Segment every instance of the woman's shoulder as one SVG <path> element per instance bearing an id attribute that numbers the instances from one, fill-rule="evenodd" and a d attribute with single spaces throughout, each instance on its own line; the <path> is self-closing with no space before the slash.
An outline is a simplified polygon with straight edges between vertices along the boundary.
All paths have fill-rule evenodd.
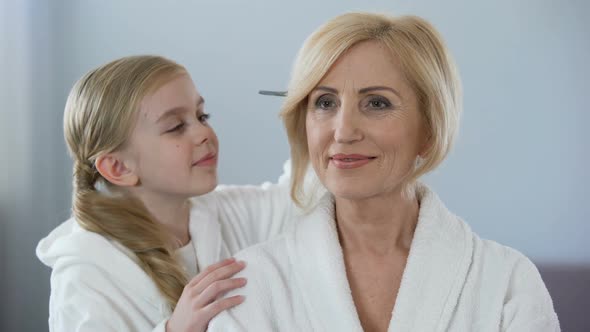
<path id="1" fill-rule="evenodd" d="M 237 291 L 236 294 L 243 294 L 247 296 L 255 296 L 259 299 L 269 299 L 288 298 L 288 294 L 293 286 L 294 268 L 293 263 L 288 243 L 290 234 L 286 233 L 269 241 L 258 244 L 247 248 L 237 253 L 234 257 L 238 260 L 246 262 L 246 268 L 235 277 L 245 277 L 248 281 L 246 287 Z"/>
<path id="2" fill-rule="evenodd" d="M 502 271 L 509 272 L 516 268 L 528 271 L 536 271 L 536 267 L 531 260 L 518 250 L 491 240 L 482 238 L 469 226 L 469 222 L 464 220 L 449 210 L 435 192 L 422 183 L 419 188 L 419 192 L 422 198 L 421 217 L 426 225 L 438 232 L 447 232 L 447 237 L 454 235 L 453 240 L 464 239 L 472 246 L 472 259 L 474 264 L 481 264 L 500 272 Z"/>
<path id="3" fill-rule="evenodd" d="M 260 271 L 265 274 L 271 270 L 275 271 L 290 269 L 288 255 L 289 255 L 287 242 L 292 235 L 292 232 L 288 232 L 268 241 L 251 246 L 239 252 L 234 256 L 236 259 L 246 261 L 248 268 L 244 271 L 251 272 Z"/>
<path id="4" fill-rule="evenodd" d="M 302 295 L 296 291 L 294 279 L 295 275 L 287 247 L 288 235 L 284 234 L 272 240 L 249 247 L 237 253 L 234 257 L 238 260 L 246 262 L 246 268 L 233 277 L 247 278 L 247 282 L 244 287 L 230 291 L 225 296 L 226 298 L 237 295 L 245 296 L 246 302 L 221 313 L 211 320 L 209 327 L 210 331 L 243 331 L 245 327 L 256 330 L 265 331 L 277 330 L 277 322 L 269 317 L 282 317 L 281 327 L 289 326 L 290 322 L 285 320 L 292 316 L 288 311 L 293 307 L 288 303 L 298 300 Z"/>
<path id="5" fill-rule="evenodd" d="M 489 303 L 496 303 L 501 306 L 502 324 L 502 331 L 511 328 L 515 330 L 529 331 L 536 330 L 559 331 L 559 322 L 553 306 L 553 302 L 544 282 L 536 266 L 531 259 L 518 250 L 491 240 L 482 239 L 474 234 L 474 245 L 473 258 L 468 279 L 469 286 L 465 289 L 465 293 L 479 294 L 480 298 L 485 299 Z"/>
<path id="6" fill-rule="evenodd" d="M 484 264 L 491 267 L 495 267 L 513 275 L 513 271 L 517 271 L 516 277 L 523 273 L 527 274 L 534 273 L 538 274 L 538 270 L 532 260 L 520 251 L 512 247 L 500 243 L 493 240 L 481 238 L 478 234 L 472 231 L 473 239 L 473 249 L 474 247 L 473 258 L 475 263 Z"/>
<path id="7" fill-rule="evenodd" d="M 475 322 L 485 323 L 495 319 L 494 324 L 501 324 L 502 332 L 515 326 L 514 330 L 523 331 L 543 330 L 530 327 L 551 326 L 551 331 L 558 330 L 559 326 L 550 295 L 535 264 L 524 254 L 515 248 L 481 237 L 469 227 L 468 223 L 448 210 L 434 193 L 426 191 L 424 203 L 424 218 L 423 231 L 429 235 L 438 234 L 437 238 L 447 239 L 446 246 L 459 246 L 465 254 L 465 274 L 462 274 L 462 286 L 457 309 L 458 317 L 468 317 Z"/>

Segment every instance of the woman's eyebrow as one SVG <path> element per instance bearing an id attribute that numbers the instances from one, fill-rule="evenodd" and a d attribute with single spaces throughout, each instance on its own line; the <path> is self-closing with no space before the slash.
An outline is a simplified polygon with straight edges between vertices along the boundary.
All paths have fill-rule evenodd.
<path id="1" fill-rule="evenodd" d="M 312 92 L 315 91 L 319 90 L 329 92 L 331 93 L 338 94 L 338 90 L 330 87 L 324 86 L 318 86 L 312 90 Z"/>
<path id="2" fill-rule="evenodd" d="M 372 86 L 364 88 L 358 90 L 358 94 L 362 94 L 370 92 L 382 90 L 386 90 L 391 92 L 398 96 L 399 98 L 403 99 L 400 93 L 396 90 L 390 87 L 384 86 Z M 338 90 L 330 87 L 324 86 L 319 86 L 313 89 L 313 91 L 315 91 L 319 90 L 328 92 L 336 94 L 338 94 Z"/>
<path id="3" fill-rule="evenodd" d="M 396 90 L 392 88 L 385 86 L 373 86 L 369 87 L 363 88 L 358 91 L 360 95 L 361 94 L 365 94 L 364 93 L 376 91 L 381 90 L 386 90 L 391 92 L 398 96 L 399 98 L 403 99 L 400 93 Z"/>

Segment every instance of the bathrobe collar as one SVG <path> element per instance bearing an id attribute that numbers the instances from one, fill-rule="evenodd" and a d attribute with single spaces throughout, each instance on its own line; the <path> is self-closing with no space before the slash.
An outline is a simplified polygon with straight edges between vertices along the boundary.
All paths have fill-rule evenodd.
<path id="1" fill-rule="evenodd" d="M 194 248 L 196 252 L 199 273 L 203 271 L 209 266 L 223 259 L 230 257 L 229 251 L 222 240 L 221 227 L 217 221 L 219 216 L 216 210 L 208 208 L 204 206 L 196 206 L 196 204 L 203 204 L 203 202 L 193 202 L 193 206 L 191 210 L 189 225 L 189 230 Z"/>
<path id="2" fill-rule="evenodd" d="M 421 183 L 418 187 L 418 197 L 420 201 L 420 209 L 418 221 L 388 331 L 438 331 L 447 325 L 457 302 L 471 262 L 473 248 L 471 231 L 467 225 L 447 210 L 435 193 Z M 310 316 L 319 318 L 314 324 L 319 324 L 318 329 L 329 331 L 362 331 L 347 278 L 342 251 L 338 238 L 334 217 L 334 200 L 330 194 L 325 194 L 317 208 L 304 219 L 288 243 L 289 253 L 298 272 L 296 276 L 310 308 L 315 312 Z"/>

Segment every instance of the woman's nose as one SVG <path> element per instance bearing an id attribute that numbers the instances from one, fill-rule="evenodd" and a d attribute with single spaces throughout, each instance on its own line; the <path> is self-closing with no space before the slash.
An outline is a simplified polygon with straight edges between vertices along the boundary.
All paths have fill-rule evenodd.
<path id="1" fill-rule="evenodd" d="M 349 144 L 362 139 L 362 131 L 360 127 L 359 128 L 358 110 L 350 106 L 343 104 L 336 117 L 334 133 L 334 138 L 336 142 L 345 144 Z"/>

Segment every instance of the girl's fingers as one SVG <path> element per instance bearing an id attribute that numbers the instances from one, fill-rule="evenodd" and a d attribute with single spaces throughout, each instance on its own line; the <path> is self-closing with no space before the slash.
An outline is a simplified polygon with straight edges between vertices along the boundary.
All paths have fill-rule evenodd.
<path id="1" fill-rule="evenodd" d="M 203 292 L 210 285 L 215 282 L 221 280 L 227 279 L 242 270 L 245 266 L 245 262 L 235 262 L 228 265 L 223 266 L 209 273 L 197 283 L 192 286 L 196 293 L 199 294 Z"/>
<path id="2" fill-rule="evenodd" d="M 207 287 L 198 297 L 196 301 L 197 308 L 201 308 L 205 307 L 227 292 L 234 289 L 242 287 L 248 282 L 245 278 L 235 278 L 233 279 L 228 279 L 216 281 Z"/>
<path id="3" fill-rule="evenodd" d="M 186 287 L 191 287 L 200 282 L 200 281 L 211 273 L 222 267 L 232 264 L 235 262 L 235 258 L 232 257 L 221 261 L 217 263 L 213 264 L 209 266 L 203 271 L 196 276 L 188 283 Z"/>
<path id="4" fill-rule="evenodd" d="M 201 309 L 208 322 L 210 320 L 221 312 L 242 303 L 244 300 L 244 296 L 240 295 L 236 295 L 231 297 L 217 300 L 209 304 L 205 308 Z"/>

